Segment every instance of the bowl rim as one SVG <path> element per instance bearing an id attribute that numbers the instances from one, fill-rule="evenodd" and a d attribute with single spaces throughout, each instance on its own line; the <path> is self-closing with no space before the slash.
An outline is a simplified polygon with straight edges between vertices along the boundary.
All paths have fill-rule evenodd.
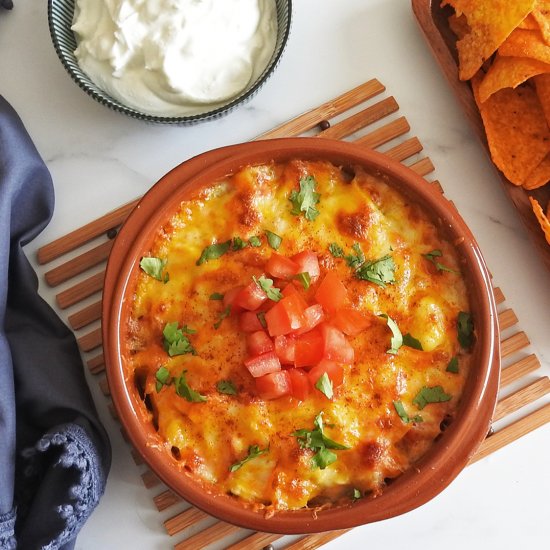
<path id="1" fill-rule="evenodd" d="M 270 78 L 279 64 L 287 46 L 292 26 L 292 0 L 280 0 L 287 4 L 287 23 L 284 28 L 284 32 L 281 37 L 279 51 L 275 50 L 270 61 L 251 87 L 217 108 L 201 113 L 191 115 L 173 116 L 152 115 L 125 105 L 98 86 L 80 67 L 73 52 L 71 52 L 71 60 L 82 74 L 82 76 L 77 75 L 66 57 L 60 44 L 57 28 L 54 18 L 54 5 L 68 6 L 73 14 L 76 0 L 48 0 L 47 13 L 50 37 L 57 55 L 66 71 L 78 87 L 100 104 L 118 112 L 139 120 L 154 123 L 177 125 L 192 125 L 216 119 L 230 113 L 237 107 L 250 101 Z M 68 31 L 74 36 L 73 30 L 69 27 Z M 279 0 L 274 0 L 277 4 Z"/>
<path id="2" fill-rule="evenodd" d="M 351 143 L 317 138 L 280 138 L 228 146 L 203 153 L 179 165 L 162 177 L 143 197 L 122 227 L 115 241 L 106 270 L 103 301 L 102 328 L 107 376 L 115 409 L 132 443 L 152 470 L 172 489 L 193 505 L 222 520 L 250 529 L 274 533 L 297 534 L 349 528 L 399 515 L 420 506 L 441 492 L 465 467 L 489 431 L 497 396 L 500 374 L 499 332 L 496 307 L 490 275 L 474 237 L 454 207 L 439 190 L 408 168 L 386 156 Z M 243 166 L 261 161 L 321 157 L 332 162 L 360 164 L 380 171 L 396 181 L 406 180 L 405 186 L 414 198 L 433 206 L 445 230 L 460 236 L 457 249 L 473 271 L 467 276 L 479 282 L 472 288 L 469 284 L 470 298 L 484 322 L 481 327 L 477 326 L 479 371 L 467 381 L 472 388 L 454 421 L 432 448 L 418 463 L 393 481 L 381 495 L 373 499 L 364 498 L 349 504 L 313 513 L 311 509 L 275 513 L 272 517 L 267 517 L 223 495 L 211 495 L 197 482 L 184 476 L 162 458 L 163 453 L 143 431 L 143 419 L 135 409 L 121 363 L 121 335 L 120 322 L 123 311 L 125 291 L 131 283 L 132 272 L 141 257 L 146 232 L 170 211 L 174 213 L 181 199 L 177 192 L 185 193 L 192 186 L 202 187 Z"/>

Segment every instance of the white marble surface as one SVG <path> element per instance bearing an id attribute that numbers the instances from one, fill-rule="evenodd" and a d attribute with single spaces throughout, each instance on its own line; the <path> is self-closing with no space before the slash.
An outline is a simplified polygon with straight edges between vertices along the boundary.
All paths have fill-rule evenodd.
<path id="1" fill-rule="evenodd" d="M 58 60 L 50 42 L 46 14 L 46 2 L 17 0 L 14 11 L 0 14 L 0 91 L 18 111 L 53 175 L 57 200 L 54 218 L 42 235 L 27 248 L 31 258 L 40 246 L 144 192 L 169 169 L 193 155 L 218 146 L 246 140 L 373 77 L 379 78 L 396 98 L 437 169 L 435 174 L 476 235 L 497 284 L 501 287 L 533 344 L 528 351 L 536 353 L 544 366 L 529 378 L 550 374 L 550 278 L 499 183 L 494 170 L 467 123 L 420 34 L 408 0 L 295 0 L 291 39 L 277 72 L 251 103 L 223 119 L 193 127 L 152 126 L 115 113 L 94 102 L 71 81 Z M 330 548 L 363 548 L 383 545 L 387 548 L 429 549 L 548 547 L 550 528 L 548 499 L 550 495 L 550 426 L 545 426 L 465 470 L 442 494 L 421 508 L 397 518 L 356 529 L 325 547 Z M 155 512 L 150 492 L 144 488 L 117 426 L 108 415 L 106 402 L 91 377 L 91 385 L 98 408 L 110 434 L 115 455 L 105 496 L 79 536 L 76 548 L 83 550 L 132 548 L 136 550 L 170 548 L 173 541 L 164 534 L 161 520 L 170 515 Z M 42 294 L 53 304 L 53 293 L 42 287 Z"/>

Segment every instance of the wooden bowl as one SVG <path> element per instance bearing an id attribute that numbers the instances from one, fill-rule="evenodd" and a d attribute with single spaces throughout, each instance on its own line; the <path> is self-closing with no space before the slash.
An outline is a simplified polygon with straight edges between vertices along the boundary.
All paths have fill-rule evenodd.
<path id="1" fill-rule="evenodd" d="M 489 274 L 474 237 L 454 207 L 439 191 L 411 170 L 381 154 L 344 142 L 314 138 L 286 138 L 236 145 L 207 152 L 183 163 L 164 176 L 142 199 L 128 218 L 116 239 L 107 267 L 104 289 L 102 325 L 107 374 L 112 397 L 119 418 L 136 450 L 164 483 L 187 501 L 215 517 L 254 530 L 278 533 L 308 533 L 347 528 L 396 516 L 420 506 L 441 492 L 467 464 L 489 431 L 497 396 L 500 370 L 499 338 L 496 308 Z M 466 384 L 456 418 L 422 459 L 395 480 L 377 498 L 363 498 L 347 505 L 321 510 L 314 514 L 309 510 L 277 512 L 270 517 L 246 507 L 229 496 L 209 494 L 202 485 L 176 468 L 146 412 L 135 385 L 125 371 L 121 360 L 126 319 L 131 305 L 129 293 L 133 287 L 141 256 L 151 243 L 160 224 L 176 212 L 182 200 L 189 198 L 221 177 L 249 164 L 293 159 L 326 159 L 336 164 L 352 164 L 385 174 L 400 192 L 420 204 L 450 241 L 457 243 L 457 250 L 463 264 L 477 335 L 472 370 Z"/>

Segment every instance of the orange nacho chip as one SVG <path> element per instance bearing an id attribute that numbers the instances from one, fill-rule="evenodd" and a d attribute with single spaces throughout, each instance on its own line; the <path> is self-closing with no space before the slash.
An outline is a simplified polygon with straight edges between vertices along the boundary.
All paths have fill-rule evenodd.
<path id="1" fill-rule="evenodd" d="M 546 44 L 550 45 L 550 0 L 537 0 L 536 6 L 533 10 L 532 15 L 533 18 L 536 22 Z"/>
<path id="2" fill-rule="evenodd" d="M 545 63 L 550 63 L 550 47 L 544 41 L 540 32 L 536 30 L 529 30 L 515 29 L 502 44 L 498 49 L 500 56 L 526 57 L 538 60 Z"/>
<path id="3" fill-rule="evenodd" d="M 536 199 L 529 197 L 533 210 L 542 229 L 545 235 L 546 240 L 550 245 L 550 221 L 549 219 Z"/>
<path id="4" fill-rule="evenodd" d="M 464 14 L 458 17 L 455 13 L 449 16 L 449 26 L 452 32 L 460 39 L 462 38 L 470 32 L 470 29 L 466 18 Z"/>
<path id="5" fill-rule="evenodd" d="M 535 84 L 536 91 L 544 113 L 548 125 L 550 126 L 550 74 L 542 74 L 534 77 L 533 81 Z"/>
<path id="6" fill-rule="evenodd" d="M 522 86 L 514 89 L 510 88 L 501 89 L 481 104 L 479 97 L 479 89 L 481 76 L 477 75 L 472 80 L 474 95 L 484 124 L 491 156 L 496 166 L 503 172 L 507 179 L 516 185 L 522 185 L 527 177 L 543 160 L 550 151 L 550 132 L 546 123 L 543 111 L 535 91 L 530 86 Z"/>
<path id="7" fill-rule="evenodd" d="M 482 81 L 479 88 L 479 98 L 482 103 L 486 101 L 492 94 L 503 88 L 515 88 L 531 77 L 544 73 L 550 73 L 550 65 L 528 57 L 504 57 L 497 54 L 494 61 Z"/>
<path id="8" fill-rule="evenodd" d="M 471 31 L 456 43 L 459 57 L 459 75 L 461 80 L 468 80 L 473 77 L 486 59 L 488 59 L 534 8 L 536 0 L 486 0 L 482 2 L 478 0 L 443 0 L 442 6 L 449 4 L 453 6 L 458 17 L 464 13 Z"/>
<path id="9" fill-rule="evenodd" d="M 534 18 L 532 13 L 531 13 L 527 15 L 527 16 L 518 26 L 517 28 L 524 29 L 532 30 L 536 30 L 539 29 L 539 25 L 535 18 Z"/>
<path id="10" fill-rule="evenodd" d="M 550 181 L 550 155 L 547 155 L 535 169 L 527 176 L 523 185 L 523 188 L 530 190 L 535 189 L 544 185 Z"/>

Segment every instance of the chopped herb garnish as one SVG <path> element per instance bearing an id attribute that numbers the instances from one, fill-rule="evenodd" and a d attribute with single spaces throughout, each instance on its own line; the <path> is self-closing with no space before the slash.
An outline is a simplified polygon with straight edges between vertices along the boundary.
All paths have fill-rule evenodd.
<path id="1" fill-rule="evenodd" d="M 323 412 L 321 411 L 314 419 L 315 430 L 302 429 L 295 431 L 292 435 L 296 437 L 301 448 L 307 448 L 316 451 L 312 459 L 312 467 L 317 468 L 324 469 L 329 465 L 336 461 L 337 455 L 328 449 L 343 450 L 347 450 L 349 447 L 336 442 L 325 436 L 323 432 L 323 422 L 322 418 Z"/>
<path id="2" fill-rule="evenodd" d="M 245 464 L 251 460 L 268 452 L 270 448 L 260 449 L 258 445 L 251 445 L 248 449 L 248 455 L 242 460 L 233 464 L 230 468 L 230 472 L 234 472 L 241 468 Z"/>
<path id="3" fill-rule="evenodd" d="M 163 272 L 168 260 L 155 257 L 143 257 L 140 262 L 140 267 L 145 273 L 159 281 L 166 283 L 169 281 L 169 276 L 168 272 Z"/>
<path id="4" fill-rule="evenodd" d="M 473 335 L 474 327 L 472 319 L 470 313 L 461 311 L 458 315 L 457 322 L 458 341 L 462 347 L 466 349 L 470 348 L 473 343 Z"/>
<path id="5" fill-rule="evenodd" d="M 155 373 L 156 383 L 156 393 L 160 392 L 163 386 L 171 384 L 171 379 L 170 372 L 165 366 L 161 366 Z"/>
<path id="6" fill-rule="evenodd" d="M 332 399 L 333 395 L 333 384 L 326 371 L 317 381 L 315 384 L 315 388 L 322 392 L 328 399 Z"/>
<path id="7" fill-rule="evenodd" d="M 384 288 L 387 283 L 394 283 L 395 281 L 394 277 L 396 267 L 392 256 L 388 254 L 380 259 L 364 263 L 357 269 L 356 274 L 357 277 L 362 280 L 366 280 L 376 284 Z"/>
<path id="8" fill-rule="evenodd" d="M 446 371 L 451 373 L 458 374 L 459 370 L 459 366 L 458 357 L 454 356 L 449 362 L 447 366 Z"/>
<path id="9" fill-rule="evenodd" d="M 315 192 L 316 180 L 311 176 L 307 176 L 307 177 L 300 179 L 299 185 L 300 187 L 300 191 L 292 191 L 289 198 L 292 204 L 292 208 L 291 213 L 298 216 L 303 212 L 305 217 L 308 221 L 314 221 L 319 214 L 319 211 L 314 207 L 320 201 L 320 194 Z"/>
<path id="10" fill-rule="evenodd" d="M 427 404 L 433 403 L 437 403 L 449 401 L 452 397 L 451 395 L 445 393 L 445 392 L 441 386 L 437 386 L 431 387 L 424 386 L 412 401 L 421 411 Z"/>
<path id="11" fill-rule="evenodd" d="M 417 339 L 413 337 L 410 333 L 406 333 L 403 337 L 403 345 L 408 347 L 422 351 L 423 351 L 423 348 L 421 342 Z"/>
<path id="12" fill-rule="evenodd" d="M 309 289 L 311 281 L 311 278 L 309 272 L 304 272 L 296 275 L 295 278 L 296 279 L 301 282 L 302 285 L 305 290 Z"/>
<path id="13" fill-rule="evenodd" d="M 261 239 L 257 236 L 252 236 L 248 241 L 251 247 L 260 247 L 261 245 Z"/>
<path id="14" fill-rule="evenodd" d="M 386 352 L 392 354 L 397 354 L 398 350 L 403 344 L 403 337 L 398 326 L 395 321 L 385 314 L 380 314 L 380 318 L 381 317 L 386 319 L 387 325 L 390 329 L 392 333 L 392 339 L 391 337 L 390 347 Z"/>
<path id="15" fill-rule="evenodd" d="M 200 265 L 207 261 L 217 259 L 224 255 L 230 248 L 232 241 L 233 240 L 229 240 L 222 243 L 217 243 L 210 245 L 203 249 L 201 255 L 197 261 L 195 265 Z"/>
<path id="16" fill-rule="evenodd" d="M 416 415 L 411 418 L 407 413 L 401 401 L 393 401 L 394 408 L 401 419 L 407 425 L 410 421 L 418 423 L 424 421 L 420 415 Z"/>
<path id="17" fill-rule="evenodd" d="M 191 388 L 188 384 L 186 380 L 186 372 L 188 371 L 183 371 L 179 377 L 174 379 L 175 390 L 177 395 L 184 398 L 190 402 L 203 402 L 207 401 L 206 397 Z"/>
<path id="18" fill-rule="evenodd" d="M 347 265 L 353 269 L 358 269 L 365 261 L 365 257 L 363 251 L 358 243 L 353 243 L 352 247 L 356 255 L 351 254 L 344 256 L 346 261 Z"/>
<path id="19" fill-rule="evenodd" d="M 232 240 L 232 250 L 235 251 L 241 250 L 247 247 L 248 243 L 244 240 L 239 237 L 234 237 Z"/>
<path id="20" fill-rule="evenodd" d="M 265 234 L 269 245 L 272 249 L 277 250 L 280 246 L 282 242 L 282 238 L 278 235 L 268 230 L 265 230 Z"/>
<path id="21" fill-rule="evenodd" d="M 171 357 L 173 356 L 191 353 L 192 355 L 197 353 L 191 344 L 186 334 L 194 334 L 196 331 L 184 325 L 180 330 L 178 327 L 178 321 L 166 324 L 163 330 L 164 341 L 163 343 L 165 349 Z"/>
<path id="22" fill-rule="evenodd" d="M 230 395 L 236 395 L 237 393 L 237 389 L 234 383 L 230 380 L 222 380 L 217 383 L 216 388 L 219 393 Z"/>
<path id="23" fill-rule="evenodd" d="M 214 292 L 216 293 L 212 293 L 209 297 L 210 300 L 223 300 L 224 296 L 225 295 L 220 293 Z"/>
<path id="24" fill-rule="evenodd" d="M 336 243 L 330 243 L 328 248 L 330 253 L 335 257 L 338 258 L 344 257 L 344 252 L 341 246 L 340 246 Z"/>
<path id="25" fill-rule="evenodd" d="M 265 319 L 265 312 L 263 311 L 261 311 L 256 314 L 259 321 L 263 328 L 267 328 L 267 323 Z"/>
<path id="26" fill-rule="evenodd" d="M 229 304 L 219 315 L 218 321 L 213 325 L 216 330 L 221 326 L 223 320 L 229 316 L 231 312 L 231 307 Z"/>
<path id="27" fill-rule="evenodd" d="M 254 276 L 253 279 L 256 283 L 266 294 L 268 298 L 272 300 L 277 302 L 282 299 L 283 296 L 279 288 L 273 286 L 273 280 L 266 277 L 263 275 L 257 279 Z"/>
<path id="28" fill-rule="evenodd" d="M 353 499 L 354 501 L 362 498 L 362 493 L 359 489 L 355 488 L 353 490 Z"/>
<path id="29" fill-rule="evenodd" d="M 436 249 L 426 254 L 422 254 L 422 256 L 431 262 L 435 265 L 438 271 L 444 271 L 453 273 L 458 274 L 459 272 L 448 267 L 442 264 L 436 259 L 442 256 L 441 250 Z"/>

